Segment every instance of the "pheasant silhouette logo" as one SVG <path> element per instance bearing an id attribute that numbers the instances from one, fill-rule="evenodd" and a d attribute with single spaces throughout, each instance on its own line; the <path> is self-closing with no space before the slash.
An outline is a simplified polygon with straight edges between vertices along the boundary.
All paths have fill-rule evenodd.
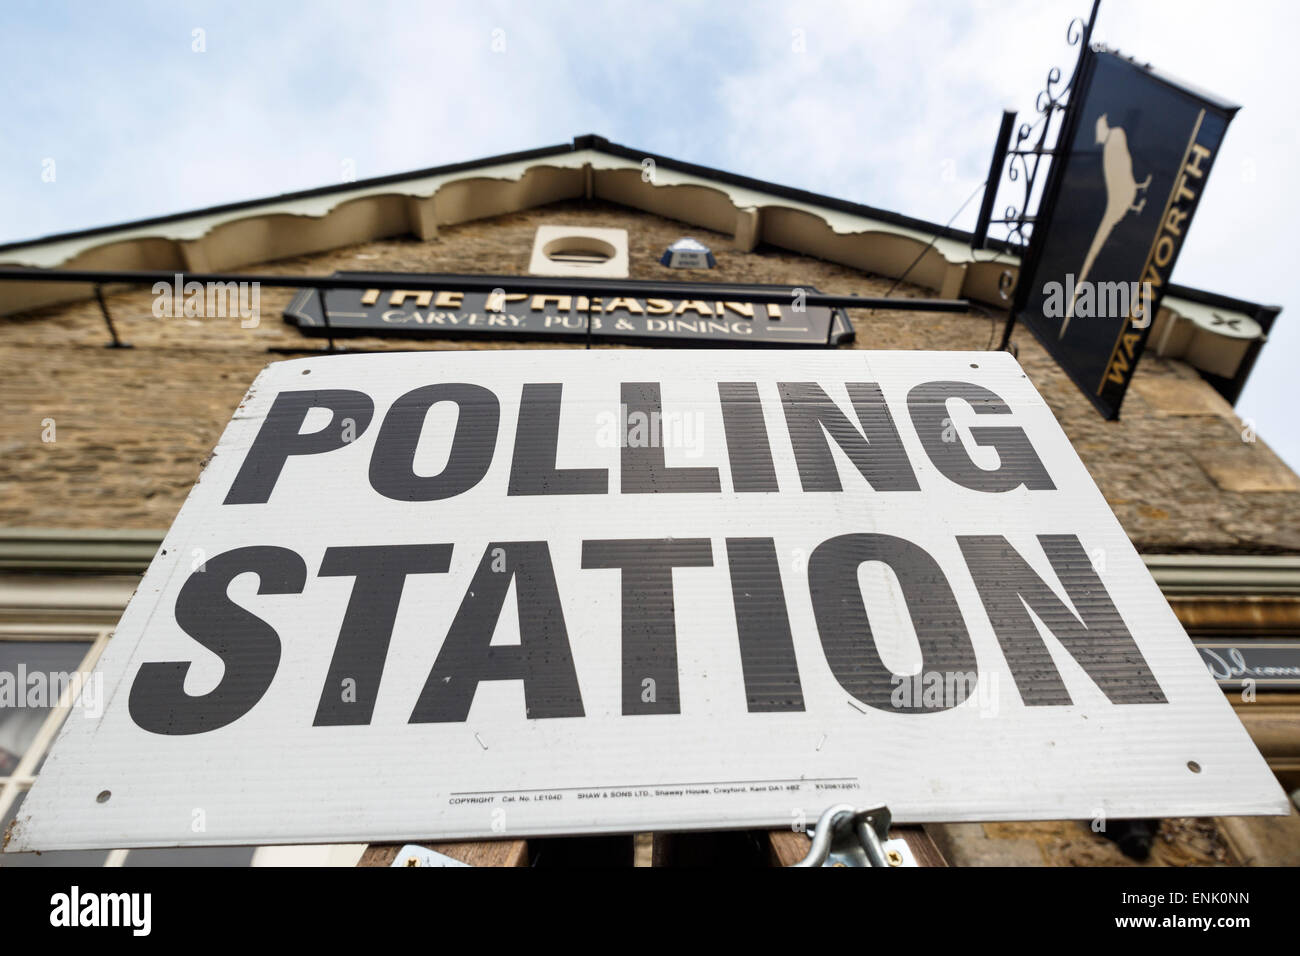
<path id="1" fill-rule="evenodd" d="M 1140 183 L 1136 181 L 1126 133 L 1122 127 L 1109 125 L 1107 115 L 1103 113 L 1096 122 L 1096 142 L 1102 146 L 1102 167 L 1107 200 L 1101 220 L 1079 274 L 1075 293 L 1068 306 L 1058 337 L 1062 339 L 1074 313 L 1076 301 L 1101 250 L 1120 221 L 1129 213 L 1140 214 L 1146 205 L 1146 193 L 1152 178 L 1150 174 Z"/>

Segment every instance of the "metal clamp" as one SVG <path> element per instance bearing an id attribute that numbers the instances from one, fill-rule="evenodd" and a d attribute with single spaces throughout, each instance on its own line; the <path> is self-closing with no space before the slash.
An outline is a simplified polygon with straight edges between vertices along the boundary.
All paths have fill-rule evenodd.
<path id="1" fill-rule="evenodd" d="M 888 838 L 892 815 L 886 806 L 860 810 L 849 804 L 839 804 L 825 811 L 809 834 L 812 844 L 806 857 L 792 866 L 799 867 L 845 866 L 856 867 L 915 867 L 919 865 L 905 840 Z"/>

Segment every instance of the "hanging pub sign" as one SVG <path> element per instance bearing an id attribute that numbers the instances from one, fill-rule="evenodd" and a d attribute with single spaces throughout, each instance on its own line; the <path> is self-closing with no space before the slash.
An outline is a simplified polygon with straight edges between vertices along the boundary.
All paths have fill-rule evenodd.
<path id="1" fill-rule="evenodd" d="M 888 804 L 897 822 L 1285 814 L 1288 801 L 1045 403 L 1010 354 L 989 352 L 661 350 L 428 351 L 322 356 L 271 364 L 252 385 L 142 580 L 101 660 L 95 711 L 71 712 L 15 823 L 9 850 L 221 844 L 373 842 L 792 826 L 840 803 Z"/>
<path id="2" fill-rule="evenodd" d="M 366 272 L 335 272 L 334 277 L 357 279 L 357 288 L 330 290 L 327 294 L 329 329 L 334 335 L 370 335 L 439 338 L 479 336 L 524 339 L 561 339 L 670 345 L 811 347 L 851 343 L 854 333 L 844 310 L 805 305 L 802 293 L 817 291 L 809 287 L 708 284 L 708 299 L 689 284 L 680 284 L 681 295 L 670 298 L 619 296 L 591 297 L 577 294 L 387 290 L 365 287 Z M 325 335 L 318 291 L 304 288 L 292 300 L 283 317 L 306 334 Z M 727 288 L 752 290 L 756 288 L 786 293 L 786 301 L 776 304 L 730 301 L 724 296 Z"/>
<path id="3" fill-rule="evenodd" d="M 1033 229 L 1030 246 L 1017 287 L 1014 309 L 1018 321 L 1024 323 L 1104 416 L 1115 419 L 1195 213 L 1227 127 L 1238 108 L 1184 86 L 1115 53 L 1091 50 L 1084 58 L 1060 140 L 1063 150 L 1055 159 Z"/>

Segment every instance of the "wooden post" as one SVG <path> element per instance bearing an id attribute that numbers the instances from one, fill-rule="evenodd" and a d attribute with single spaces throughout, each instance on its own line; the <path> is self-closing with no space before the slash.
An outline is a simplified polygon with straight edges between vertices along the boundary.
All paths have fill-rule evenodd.
<path id="1" fill-rule="evenodd" d="M 454 843 L 423 843 L 419 845 L 470 865 L 485 867 L 528 867 L 528 855 L 527 842 L 520 840 L 495 840 Z M 388 867 L 392 865 L 402 844 L 370 844 L 356 865 L 360 867 Z"/>

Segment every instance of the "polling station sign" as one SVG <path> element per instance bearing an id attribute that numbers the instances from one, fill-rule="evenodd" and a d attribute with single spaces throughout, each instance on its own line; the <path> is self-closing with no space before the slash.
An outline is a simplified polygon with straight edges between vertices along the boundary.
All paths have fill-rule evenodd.
<path id="1" fill-rule="evenodd" d="M 320 356 L 272 364 L 252 384 L 106 648 L 100 715 L 70 716 L 19 816 L 9 849 L 367 841 L 595 832 L 791 826 L 837 803 L 888 803 L 898 821 L 1117 817 L 1285 812 L 1285 797 L 1050 412 L 1013 358 L 1003 353 L 576 350 Z"/>

